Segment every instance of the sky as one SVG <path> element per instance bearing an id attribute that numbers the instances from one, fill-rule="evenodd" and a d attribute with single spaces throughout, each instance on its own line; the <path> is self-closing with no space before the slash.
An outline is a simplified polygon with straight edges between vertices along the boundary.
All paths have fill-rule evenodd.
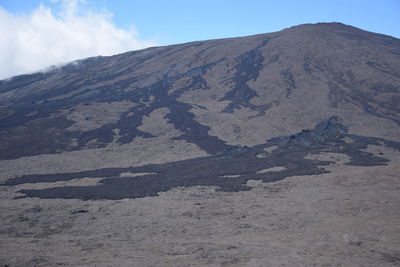
<path id="1" fill-rule="evenodd" d="M 289 27 L 305 23 L 328 22 L 340 22 L 371 31 L 385 34 L 400 38 L 400 0 L 245 0 L 204 0 L 200 1 L 180 0 L 149 0 L 145 1 L 97 0 L 0 0 L 0 76 L 0 80 L 11 76 L 44 70 L 52 65 L 58 66 L 77 59 L 100 55 L 106 56 L 153 46 L 173 44 L 199 40 L 241 36 L 277 31 Z"/>

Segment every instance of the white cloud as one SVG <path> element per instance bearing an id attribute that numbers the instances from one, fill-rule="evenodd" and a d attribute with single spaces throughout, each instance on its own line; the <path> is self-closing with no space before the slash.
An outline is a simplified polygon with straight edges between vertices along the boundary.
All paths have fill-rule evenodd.
<path id="1" fill-rule="evenodd" d="M 65 0 L 60 2 L 61 12 L 57 14 L 50 8 L 42 4 L 29 14 L 18 15 L 7 12 L 0 5 L 0 30 L 1 34 L 0 43 L 0 79 L 8 78 L 15 75 L 34 72 L 50 66 L 65 63 L 77 59 L 100 55 L 106 56 L 156 45 L 152 41 L 140 40 L 136 31 L 133 26 L 128 30 L 117 27 L 112 20 L 112 14 L 103 8 L 101 11 L 85 6 L 81 0 Z M 51 2 L 59 2 L 54 0 Z"/>

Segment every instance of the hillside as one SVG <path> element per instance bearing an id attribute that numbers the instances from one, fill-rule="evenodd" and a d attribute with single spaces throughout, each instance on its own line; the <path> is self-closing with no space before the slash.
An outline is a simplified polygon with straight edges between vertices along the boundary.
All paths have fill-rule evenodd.
<path id="1" fill-rule="evenodd" d="M 395 266 L 400 263 L 400 210 L 396 204 L 400 199 L 400 39 L 369 32 L 339 23 L 319 23 L 295 26 L 278 32 L 235 38 L 202 41 L 140 50 L 113 56 L 83 59 L 49 71 L 14 77 L 0 82 L 0 169 L 2 224 L 0 228 L 2 243 L 13 242 L 13 246 L 0 248 L 15 256 L 15 260 L 1 254 L 0 262 L 18 265 L 35 265 L 35 255 L 40 255 L 39 264 L 52 265 L 58 262 L 80 265 L 86 252 L 89 265 L 103 264 L 124 265 L 130 262 L 129 257 L 144 258 L 144 266 L 186 266 L 190 262 L 216 266 L 223 265 L 244 266 L 332 264 L 368 266 Z M 74 259 L 64 257 L 59 242 L 71 242 L 67 249 Z M 43 249 L 48 242 L 54 245 L 54 256 Z M 18 246 L 27 251 L 21 254 L 14 251 Z"/>

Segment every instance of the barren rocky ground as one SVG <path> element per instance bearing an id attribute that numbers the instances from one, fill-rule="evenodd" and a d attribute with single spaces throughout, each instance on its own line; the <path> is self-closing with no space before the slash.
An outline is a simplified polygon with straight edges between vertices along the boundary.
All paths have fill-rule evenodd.
<path id="1" fill-rule="evenodd" d="M 228 266 L 399 266 L 400 228 L 399 192 L 400 152 L 389 148 L 369 147 L 375 154 L 383 153 L 392 160 L 389 165 L 364 167 L 344 165 L 349 159 L 344 155 L 326 152 L 319 156 L 324 160 L 334 160 L 338 163 L 325 166 L 331 173 L 309 176 L 293 176 L 274 183 L 264 183 L 258 180 L 250 180 L 246 183 L 253 190 L 237 192 L 222 192 L 208 186 L 178 187 L 153 197 L 115 200 L 40 199 L 32 198 L 13 199 L 21 188 L 39 189 L 67 185 L 89 186 L 98 181 L 85 178 L 75 179 L 68 182 L 60 182 L 1 187 L 1 263 L 11 266 Z"/>
<path id="2" fill-rule="evenodd" d="M 238 38 L 205 41 L 136 51 L 114 56 L 85 59 L 48 72 L 20 76 L 0 82 L 0 266 L 400 266 L 400 260 L 400 53 L 400 40 L 338 23 L 323 23 L 296 26 L 279 32 Z"/>

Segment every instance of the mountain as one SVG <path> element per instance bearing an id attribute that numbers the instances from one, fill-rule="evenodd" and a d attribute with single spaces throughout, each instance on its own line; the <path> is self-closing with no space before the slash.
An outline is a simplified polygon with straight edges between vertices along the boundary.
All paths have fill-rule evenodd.
<path id="1" fill-rule="evenodd" d="M 55 231 L 42 220 L 56 214 L 76 227 L 83 227 L 76 220 L 76 214 L 92 213 L 97 218 L 105 210 L 110 213 L 109 206 L 94 211 L 99 204 L 85 204 L 87 200 L 103 200 L 118 206 L 122 198 L 147 214 L 139 224 L 152 221 L 156 215 L 165 219 L 169 215 L 155 208 L 158 204 L 176 208 L 190 202 L 196 212 L 186 211 L 185 220 L 201 213 L 193 203 L 207 203 L 208 210 L 218 214 L 214 203 L 253 219 L 239 225 L 251 225 L 257 221 L 260 228 L 249 226 L 248 236 L 255 237 L 260 229 L 274 229 L 281 233 L 279 244 L 289 245 L 282 240 L 293 231 L 300 231 L 302 223 L 313 230 L 320 223 L 344 223 L 331 231 L 344 237 L 343 245 L 333 237 L 328 237 L 338 251 L 347 251 L 346 246 L 362 259 L 360 265 L 398 264 L 400 260 L 399 243 L 391 239 L 382 245 L 371 241 L 377 234 L 347 232 L 346 227 L 355 217 L 364 215 L 340 206 L 342 196 L 348 198 L 349 207 L 364 211 L 376 225 L 382 217 L 392 221 L 383 234 L 391 235 L 397 231 L 394 221 L 400 219 L 400 209 L 388 203 L 398 203 L 400 144 L 400 39 L 370 32 L 339 23 L 302 24 L 277 32 L 237 38 L 202 41 L 145 49 L 108 57 L 97 57 L 79 60 L 59 68 L 0 81 L 0 166 L 5 214 L 9 217 L 3 228 L 22 216 L 29 221 L 35 217 L 33 237 L 42 231 L 56 243 L 58 233 L 68 232 L 70 228 L 54 218 Z M 237 259 L 231 263 L 241 266 L 250 262 L 248 246 L 239 251 L 242 258 L 214 255 L 212 246 L 202 245 L 207 253 L 201 264 L 223 264 L 224 257 Z M 268 207 L 279 214 L 266 224 L 260 219 L 263 209 L 263 200 L 258 198 L 264 194 L 283 197 L 287 204 L 280 204 L 273 198 Z M 314 206 L 322 215 L 312 213 L 300 203 L 311 203 L 305 192 L 323 201 L 322 191 L 332 199 L 320 207 Z M 348 255 L 340 260 L 329 254 L 326 259 L 307 258 L 302 264 L 307 265 L 311 262 L 354 264 L 352 256 Z M 30 217 L 21 210 L 11 208 L 18 203 L 29 203 L 45 206 Z M 62 199 L 68 199 L 65 209 L 71 209 L 72 219 L 65 218 L 52 208 Z M 183 249 L 192 261 L 202 253 L 192 243 Z M 371 199 L 366 200 L 362 190 L 368 190 L 375 200 L 385 195 L 386 204 L 370 204 Z M 209 232 L 211 226 L 199 217 L 195 227 Z M 226 227 L 213 229 L 225 240 L 229 234 Z M 261 265 L 281 263 L 279 253 L 274 261 L 259 260 Z M 179 233 L 182 243 L 199 236 Z M 236 203 L 246 203 L 233 207 L 224 202 L 225 197 Z M 148 258 L 146 264 L 150 266 L 161 264 L 156 256 L 154 262 Z M 167 219 L 166 228 L 183 222 Z M 146 204 L 157 210 L 152 215 L 145 212 Z M 316 251 L 326 252 L 322 247 L 327 244 L 321 240 Z M 243 194 L 255 197 L 252 205 Z M 244 212 L 250 207 L 254 207 L 254 215 Z M 315 236 L 310 233 L 305 237 L 310 243 Z M 26 229 L 26 222 L 21 220 L 18 227 Z M 152 228 L 143 233 L 162 233 Z M 204 218 L 214 221 L 214 217 L 207 213 Z M 294 223 L 282 225 L 282 220 L 290 220 Z M 308 216 L 295 214 L 297 208 Z M 289 195 L 288 187 L 298 194 Z M 361 256 L 359 249 L 363 249 L 367 256 Z M 55 261 L 43 259 L 51 266 Z M 113 211 L 115 216 L 123 216 L 117 211 Z M 225 220 L 231 216 L 222 212 Z M 303 181 L 307 186 L 298 184 L 299 179 Z M 288 208 L 293 201 L 296 208 Z"/>
<path id="2" fill-rule="evenodd" d="M 339 116 L 353 133 L 400 140 L 398 133 L 400 101 L 398 91 L 400 72 L 399 65 L 400 41 L 392 37 L 370 33 L 345 25 L 335 23 L 331 24 L 302 25 L 279 32 L 239 38 L 205 41 L 172 46 L 151 48 L 110 57 L 100 57 L 79 61 L 53 71 L 16 77 L 0 83 L 1 103 L 1 159 L 9 159 L 37 155 L 104 147 L 113 142 L 120 144 L 131 143 L 136 137 L 147 138 L 166 135 L 158 132 L 150 122 L 143 125 L 143 120 L 153 122 L 158 119 L 175 130 L 177 139 L 195 145 L 208 154 L 212 154 L 227 148 L 231 145 L 252 145 L 261 144 L 273 137 L 292 134 L 311 127 L 330 116 Z"/>

